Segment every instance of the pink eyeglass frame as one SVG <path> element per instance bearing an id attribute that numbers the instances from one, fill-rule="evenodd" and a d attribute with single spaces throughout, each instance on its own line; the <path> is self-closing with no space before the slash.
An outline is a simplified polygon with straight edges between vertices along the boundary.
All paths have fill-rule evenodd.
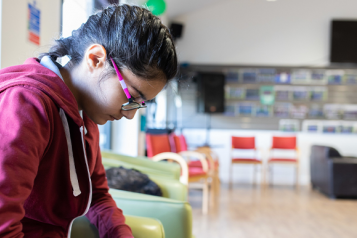
<path id="1" fill-rule="evenodd" d="M 125 82 L 114 60 L 110 57 L 112 63 L 119 79 L 119 81 L 127 98 L 129 102 L 122 105 L 122 110 L 129 111 L 129 110 L 133 110 L 141 108 L 146 108 L 145 102 L 143 100 L 142 104 L 135 102 L 130 94 Z M 125 108 L 125 107 L 130 105 L 131 103 L 132 107 L 132 108 L 129 109 Z"/>

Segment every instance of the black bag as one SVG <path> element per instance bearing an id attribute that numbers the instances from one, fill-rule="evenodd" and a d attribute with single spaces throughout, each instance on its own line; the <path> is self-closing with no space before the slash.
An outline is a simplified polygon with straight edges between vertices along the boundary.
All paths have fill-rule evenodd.
<path id="1" fill-rule="evenodd" d="M 119 167 L 113 167 L 106 170 L 106 174 L 109 187 L 115 189 L 147 194 L 152 195 L 158 196 L 162 196 L 162 192 L 159 186 L 151 180 L 150 180 L 148 176 L 134 169 L 127 169 L 121 166 Z"/>

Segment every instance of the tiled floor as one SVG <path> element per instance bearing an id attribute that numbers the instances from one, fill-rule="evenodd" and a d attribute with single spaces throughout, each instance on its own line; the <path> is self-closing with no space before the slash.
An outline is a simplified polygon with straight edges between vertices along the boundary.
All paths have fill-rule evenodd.
<path id="1" fill-rule="evenodd" d="M 208 215 L 202 215 L 201 210 L 201 191 L 190 190 L 190 197 L 189 199 L 193 209 L 193 234 L 198 238 L 316 238 L 357 238 L 357 200 L 332 200 L 317 192 L 313 191 L 306 187 L 297 190 L 292 187 L 273 187 L 255 188 L 249 185 L 236 185 L 233 189 L 229 189 L 227 185 L 221 185 L 219 196 L 215 206 L 210 208 Z"/>

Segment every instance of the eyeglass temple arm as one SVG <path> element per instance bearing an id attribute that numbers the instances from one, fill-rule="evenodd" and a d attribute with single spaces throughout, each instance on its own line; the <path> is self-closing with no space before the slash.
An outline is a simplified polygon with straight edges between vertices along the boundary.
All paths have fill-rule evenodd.
<path id="1" fill-rule="evenodd" d="M 117 66 L 112 58 L 110 57 L 111 60 L 117 74 L 119 79 L 119 81 L 128 99 L 131 99 L 131 96 L 121 74 Z"/>

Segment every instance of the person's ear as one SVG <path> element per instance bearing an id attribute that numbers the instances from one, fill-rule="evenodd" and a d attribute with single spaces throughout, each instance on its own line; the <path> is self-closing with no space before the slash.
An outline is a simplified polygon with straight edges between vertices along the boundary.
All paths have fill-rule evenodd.
<path id="1" fill-rule="evenodd" d="M 102 68 L 105 66 L 106 58 L 106 51 L 104 47 L 102 45 L 98 44 L 92 44 L 87 50 L 85 56 L 85 61 L 89 71 L 92 72 L 96 69 Z"/>

